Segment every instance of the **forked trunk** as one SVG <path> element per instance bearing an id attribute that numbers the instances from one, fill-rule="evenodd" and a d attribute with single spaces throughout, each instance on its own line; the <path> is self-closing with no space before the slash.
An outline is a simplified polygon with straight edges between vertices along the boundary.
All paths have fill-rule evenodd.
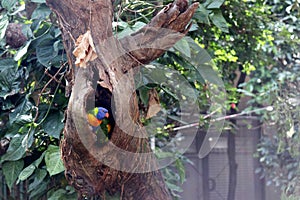
<path id="1" fill-rule="evenodd" d="M 64 133 L 64 138 L 61 143 L 62 156 L 66 170 L 65 174 L 68 181 L 78 192 L 79 198 L 97 198 L 106 192 L 112 195 L 119 193 L 121 199 L 145 200 L 149 199 L 167 200 L 171 198 L 150 148 L 147 138 L 147 134 L 140 122 L 133 77 L 134 73 L 138 72 L 138 66 L 148 63 L 162 55 L 165 51 L 183 37 L 188 30 L 187 25 L 198 6 L 198 2 L 188 6 L 187 0 L 178 0 L 167 6 L 155 16 L 149 24 L 135 33 L 119 40 L 113 36 L 112 27 L 112 21 L 113 9 L 111 0 L 92 0 L 88 1 L 76 0 L 47 0 L 47 4 L 55 13 L 62 31 L 65 49 L 67 53 L 69 65 L 69 76 L 67 77 L 71 94 L 67 112 Z M 114 116 L 115 123 L 110 141 L 104 146 L 97 145 L 95 141 L 95 135 L 89 130 L 86 119 L 86 110 L 96 105 L 105 105 Z M 89 41 L 81 67 L 75 67 L 76 58 L 73 54 L 78 37 L 87 33 L 91 31 L 91 37 Z M 89 56 L 96 51 L 97 58 L 93 60 Z"/>

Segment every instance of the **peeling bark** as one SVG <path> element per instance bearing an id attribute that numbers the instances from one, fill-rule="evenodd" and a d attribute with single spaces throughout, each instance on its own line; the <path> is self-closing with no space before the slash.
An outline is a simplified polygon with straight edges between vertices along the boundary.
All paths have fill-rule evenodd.
<path id="1" fill-rule="evenodd" d="M 68 181 L 78 192 L 80 198 L 89 197 L 99 197 L 106 192 L 112 195 L 118 192 L 122 199 L 160 199 L 167 200 L 171 198 L 150 148 L 147 138 L 147 133 L 139 122 L 138 106 L 136 100 L 136 95 L 133 82 L 134 69 L 143 64 L 148 63 L 162 55 L 166 50 L 177 42 L 188 30 L 188 23 L 198 6 L 198 2 L 188 6 L 187 0 L 178 0 L 168 5 L 154 17 L 148 25 L 130 36 L 118 40 L 112 33 L 112 1 L 104 0 L 85 1 L 75 0 L 70 1 L 64 0 L 47 0 L 48 6 L 56 13 L 63 35 L 64 44 L 67 54 L 70 68 L 72 92 L 66 114 L 66 122 L 64 132 L 64 138 L 61 143 L 62 156 L 66 170 L 65 174 Z M 100 147 L 95 144 L 95 136 L 88 128 L 86 117 L 86 110 L 95 100 L 96 95 L 96 105 L 106 105 L 115 117 L 115 124 L 110 141 L 104 146 Z M 72 54 L 75 42 L 79 35 L 84 34 L 87 30 L 91 31 L 98 58 L 88 63 L 85 69 L 73 67 L 75 59 Z M 123 77 L 127 78 L 125 84 L 121 84 Z M 109 102 L 114 94 L 113 105 Z M 159 44 L 159 49 L 155 48 L 155 44 Z M 125 106 L 118 106 L 124 104 L 125 99 Z"/>

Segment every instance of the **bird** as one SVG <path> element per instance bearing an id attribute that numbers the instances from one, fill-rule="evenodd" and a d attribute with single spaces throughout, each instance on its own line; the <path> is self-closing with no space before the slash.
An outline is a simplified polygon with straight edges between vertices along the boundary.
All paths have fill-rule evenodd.
<path id="1" fill-rule="evenodd" d="M 88 110 L 88 114 L 87 116 L 89 124 L 93 127 L 97 127 L 101 124 L 103 119 L 109 117 L 109 114 L 107 109 L 102 107 L 95 107 L 95 108 L 89 111 Z"/>
<path id="2" fill-rule="evenodd" d="M 92 128 L 92 131 L 96 134 L 97 138 L 97 141 L 102 144 L 102 143 L 107 142 L 110 137 L 109 134 L 111 130 L 111 126 L 109 122 L 109 114 L 107 109 L 102 107 L 96 107 L 89 111 L 88 110 L 87 119 L 89 124 Z"/>

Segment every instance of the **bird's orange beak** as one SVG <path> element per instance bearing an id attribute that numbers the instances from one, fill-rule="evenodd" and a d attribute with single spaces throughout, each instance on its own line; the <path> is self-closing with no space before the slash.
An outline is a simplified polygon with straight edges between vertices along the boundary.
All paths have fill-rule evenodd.
<path id="1" fill-rule="evenodd" d="M 109 113 L 106 113 L 105 116 L 107 119 L 109 117 Z"/>

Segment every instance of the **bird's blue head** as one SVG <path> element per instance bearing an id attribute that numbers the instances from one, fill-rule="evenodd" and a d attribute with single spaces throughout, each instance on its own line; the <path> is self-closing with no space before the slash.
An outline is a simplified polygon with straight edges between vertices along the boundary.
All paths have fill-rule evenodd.
<path id="1" fill-rule="evenodd" d="M 97 109 L 96 116 L 96 117 L 98 120 L 102 120 L 106 117 L 107 119 L 109 116 L 108 110 L 102 107 L 97 107 L 94 109 Z"/>

